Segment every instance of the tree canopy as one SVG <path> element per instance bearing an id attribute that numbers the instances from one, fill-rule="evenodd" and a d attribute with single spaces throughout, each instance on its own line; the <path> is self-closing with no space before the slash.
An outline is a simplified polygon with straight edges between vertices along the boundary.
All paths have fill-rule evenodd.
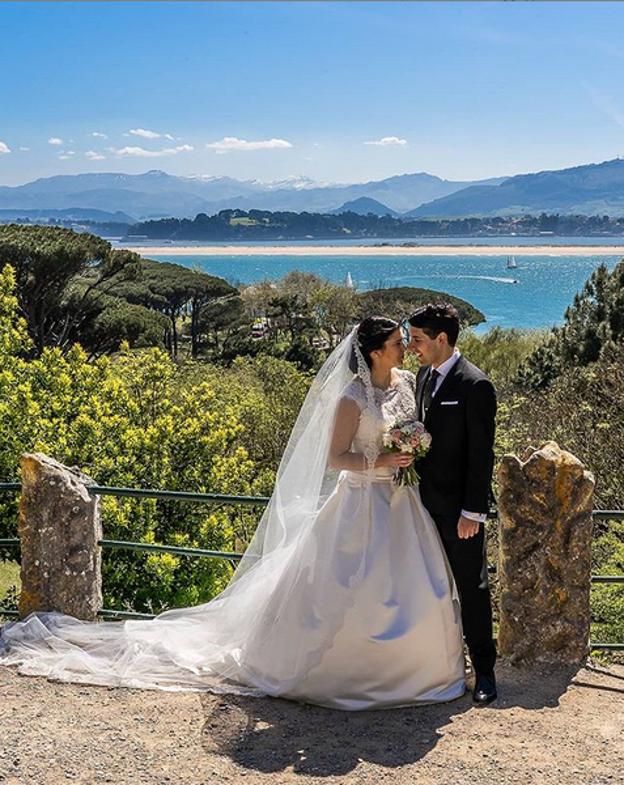
<path id="1" fill-rule="evenodd" d="M 570 236 L 594 235 L 598 237 L 607 234 L 620 235 L 624 233 L 624 217 L 549 214 L 510 216 L 448 218 L 413 218 L 408 215 L 397 217 L 381 216 L 371 213 L 364 215 L 354 212 L 329 213 L 228 209 L 211 216 L 201 212 L 194 218 L 168 218 L 139 222 L 128 229 L 128 236 L 146 236 L 151 239 L 176 241 L 195 240 L 286 240 L 365 238 L 460 237 L 519 235 L 538 236 L 543 233 Z"/>
<path id="2" fill-rule="evenodd" d="M 65 353 L 78 342 L 93 356 L 118 350 L 122 340 L 134 345 L 164 345 L 175 358 L 179 348 L 179 321 L 183 313 L 189 317 L 192 354 L 196 356 L 201 342 L 202 330 L 208 327 L 202 312 L 219 300 L 238 297 L 237 290 L 222 279 L 177 265 L 160 263 L 143 259 L 130 251 L 113 249 L 108 242 L 92 235 L 54 227 L 6 225 L 0 227 L 0 264 L 10 264 L 15 272 L 17 299 L 31 339 L 29 350 L 34 357 L 40 355 L 45 347 L 57 347 Z"/>
<path id="3" fill-rule="evenodd" d="M 584 367 L 600 359 L 624 344 L 624 261 L 620 261 L 610 273 L 603 263 L 592 273 L 580 292 L 575 295 L 572 305 L 565 312 L 563 326 L 555 328 L 548 334 L 545 342 L 533 352 L 519 372 L 521 382 L 529 388 L 538 389 L 547 387 L 567 368 Z"/>
<path id="4" fill-rule="evenodd" d="M 431 302 L 446 302 L 452 304 L 458 311 L 462 326 L 475 326 L 485 321 L 485 315 L 465 300 L 445 293 L 416 287 L 377 288 L 358 295 L 359 305 L 358 317 L 362 318 L 366 315 L 373 313 L 378 313 L 398 320 L 406 317 L 418 307 Z"/>

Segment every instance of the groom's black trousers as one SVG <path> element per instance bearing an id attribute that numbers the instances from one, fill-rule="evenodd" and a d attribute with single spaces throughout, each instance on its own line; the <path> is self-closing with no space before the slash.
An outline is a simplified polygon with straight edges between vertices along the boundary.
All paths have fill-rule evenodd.
<path id="1" fill-rule="evenodd" d="M 493 671 L 496 658 L 496 651 L 492 636 L 492 616 L 490 592 L 487 580 L 487 563 L 485 549 L 485 526 L 481 523 L 478 533 L 471 538 L 460 539 L 457 532 L 457 527 L 460 514 L 454 517 L 432 514 L 448 558 L 460 596 L 461 604 L 463 632 L 475 672 L 488 673 Z"/>

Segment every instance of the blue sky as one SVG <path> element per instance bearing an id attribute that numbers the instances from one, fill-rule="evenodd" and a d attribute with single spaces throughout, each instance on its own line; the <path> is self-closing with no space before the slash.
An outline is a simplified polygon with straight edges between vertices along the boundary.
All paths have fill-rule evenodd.
<path id="1" fill-rule="evenodd" d="M 565 167 L 624 155 L 624 42 L 624 5 L 617 3 L 326 2 L 234 3 L 42 3 L 0 3 L 0 73 L 0 185 L 16 185 L 43 176 L 93 171 L 141 172 L 156 168 L 176 174 L 227 175 L 241 179 L 274 180 L 300 174 L 322 182 L 355 182 L 420 171 L 461 180 Z"/>

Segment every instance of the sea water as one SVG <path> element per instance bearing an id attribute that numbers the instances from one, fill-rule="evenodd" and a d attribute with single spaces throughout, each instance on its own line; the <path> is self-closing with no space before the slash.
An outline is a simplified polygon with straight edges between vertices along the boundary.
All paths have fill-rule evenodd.
<path id="1" fill-rule="evenodd" d="M 571 256 L 561 255 L 525 256 L 515 253 L 517 268 L 507 269 L 507 256 L 427 256 L 401 255 L 345 256 L 337 249 L 336 255 L 326 256 L 278 254 L 274 255 L 206 256 L 199 254 L 190 256 L 144 254 L 151 258 L 201 270 L 223 278 L 236 285 L 279 279 L 292 270 L 315 273 L 334 282 L 343 283 L 348 272 L 359 291 L 383 287 L 419 287 L 447 293 L 466 300 L 485 314 L 486 323 L 479 328 L 479 332 L 496 325 L 505 328 L 513 327 L 527 329 L 546 328 L 563 323 L 565 310 L 591 274 L 602 262 L 611 270 L 621 257 L 597 255 Z"/>

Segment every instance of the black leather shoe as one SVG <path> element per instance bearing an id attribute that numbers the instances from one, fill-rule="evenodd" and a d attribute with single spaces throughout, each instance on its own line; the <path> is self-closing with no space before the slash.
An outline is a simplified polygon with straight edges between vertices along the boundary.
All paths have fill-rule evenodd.
<path id="1" fill-rule="evenodd" d="M 495 677 L 493 672 L 487 674 L 481 673 L 477 673 L 475 687 L 473 693 L 473 700 L 476 705 L 486 705 L 497 699 L 497 693 Z"/>

